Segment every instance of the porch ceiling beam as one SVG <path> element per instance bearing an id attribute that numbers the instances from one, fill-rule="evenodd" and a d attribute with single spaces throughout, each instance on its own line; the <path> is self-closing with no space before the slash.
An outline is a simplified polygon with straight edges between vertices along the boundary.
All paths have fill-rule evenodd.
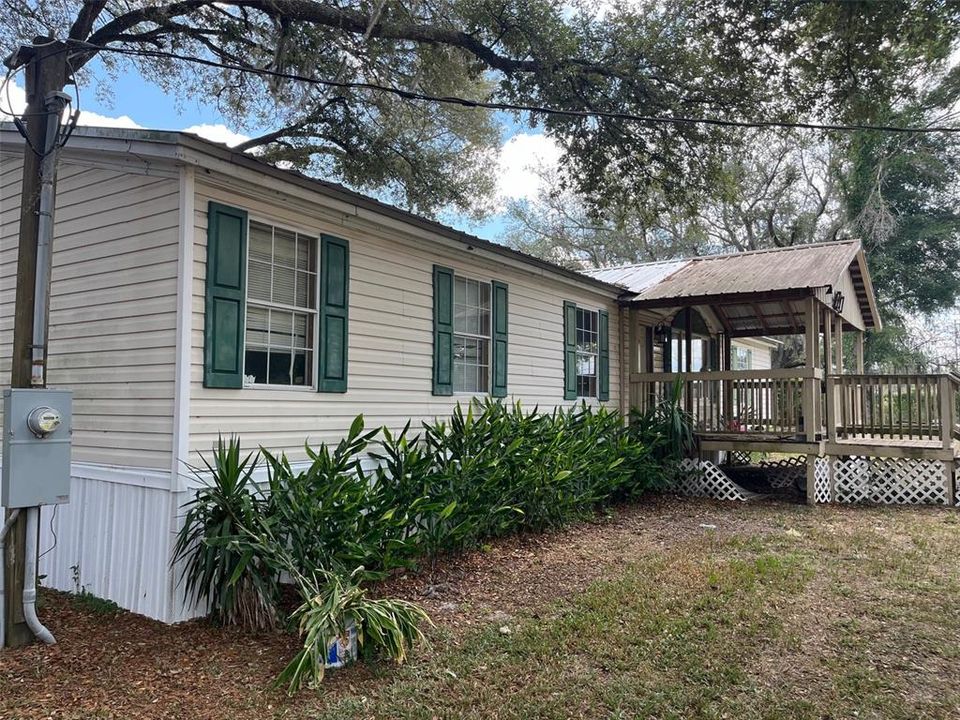
<path id="1" fill-rule="evenodd" d="M 726 334 L 729 334 L 733 332 L 733 328 L 730 321 L 724 312 L 722 306 L 715 306 L 713 310 L 724 329 Z"/>
<path id="2" fill-rule="evenodd" d="M 749 293 L 726 293 L 707 295 L 636 299 L 629 302 L 632 307 L 645 309 L 669 307 L 678 308 L 702 305 L 727 304 L 727 305 L 744 304 L 792 299 L 797 300 L 810 297 L 815 294 L 816 288 L 800 288 L 785 290 L 773 290 Z"/>
<path id="3" fill-rule="evenodd" d="M 768 332 L 769 328 L 768 325 L 757 303 L 753 302 L 750 302 L 750 306 L 754 313 L 758 321 L 764 330 Z"/>
<path id="4" fill-rule="evenodd" d="M 733 330 L 730 336 L 734 338 L 747 337 L 755 337 L 789 335 L 795 334 L 793 329 L 788 326 L 783 326 L 779 327 L 772 327 L 766 330 L 758 328 L 753 329 Z"/>
<path id="5" fill-rule="evenodd" d="M 800 334 L 801 332 L 799 324 L 796 318 L 796 313 L 790 301 L 783 301 L 780 303 L 781 309 L 785 312 L 787 317 L 789 317 L 792 328 L 796 334 Z"/>
<path id="6" fill-rule="evenodd" d="M 764 316 L 766 320 L 785 318 L 789 319 L 792 316 L 782 313 L 769 313 Z M 729 318 L 732 322 L 743 321 L 750 321 L 754 319 L 753 317 L 749 316 L 737 316 Z"/>

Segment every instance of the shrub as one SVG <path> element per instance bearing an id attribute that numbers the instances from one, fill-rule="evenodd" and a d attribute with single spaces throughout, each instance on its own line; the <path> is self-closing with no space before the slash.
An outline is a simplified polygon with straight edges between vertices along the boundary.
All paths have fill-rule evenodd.
<path id="1" fill-rule="evenodd" d="M 362 471 L 360 457 L 378 431 L 364 432 L 363 416 L 358 416 L 352 424 L 347 436 L 331 450 L 324 445 L 315 450 L 305 446 L 310 463 L 306 470 L 294 471 L 285 455 L 276 456 L 261 450 L 267 464 L 269 497 L 265 514 L 271 531 L 291 554 L 294 566 L 306 572 L 318 568 L 346 573 L 361 565 L 368 566 L 378 563 L 381 554 L 376 545 L 363 531 L 364 514 L 368 512 L 370 483 Z"/>
<path id="2" fill-rule="evenodd" d="M 285 455 L 261 451 L 267 470 L 268 495 L 261 494 L 250 477 L 257 457 L 240 458 L 239 442 L 219 443 L 208 468 L 212 480 L 191 502 L 173 559 L 186 562 L 183 576 L 188 593 L 207 602 L 220 621 L 263 627 L 274 622 L 280 572 L 285 570 L 299 587 L 302 603 L 293 615 L 305 645 L 281 677 L 293 689 L 307 679 L 320 680 L 328 640 L 342 631 L 344 617 L 356 622 L 362 637 L 401 661 L 410 642 L 420 637 L 416 624 L 427 617 L 419 609 L 399 601 L 367 599 L 359 584 L 390 571 L 481 543 L 484 539 L 521 531 L 539 531 L 589 516 L 602 506 L 642 493 L 665 476 L 665 464 L 674 461 L 666 422 L 677 420 L 664 409 L 660 416 L 639 419 L 628 428 L 618 412 L 583 405 L 547 414 L 488 399 L 456 407 L 449 419 L 423 424 L 422 434 L 411 434 L 409 422 L 400 433 L 365 429 L 363 416 L 356 417 L 346 437 L 335 446 L 306 447 L 308 467 L 295 470 Z M 362 459 L 368 458 L 373 467 L 365 471 Z"/>
<path id="3" fill-rule="evenodd" d="M 226 445 L 221 437 L 213 451 L 213 464 L 204 459 L 206 473 L 194 467 L 193 472 L 204 486 L 196 492 L 194 499 L 184 505 L 187 511 L 173 551 L 172 564 L 183 562 L 180 581 L 184 583 L 187 598 L 206 605 L 217 622 L 257 629 L 272 627 L 276 619 L 275 609 L 279 593 L 277 573 L 254 548 L 250 534 L 264 522 L 265 502 L 251 477 L 258 458 L 250 453 L 241 460 L 239 439 L 232 437 Z"/>
<path id="4" fill-rule="evenodd" d="M 664 476 L 667 481 L 673 480 L 680 471 L 680 465 L 683 459 L 691 455 L 696 447 L 696 440 L 693 417 L 682 407 L 683 382 L 681 378 L 677 378 L 669 394 L 643 413 L 631 413 L 631 426 L 634 436 L 638 442 L 649 447 Z"/>
<path id="5" fill-rule="evenodd" d="M 298 573 L 295 577 L 304 601 L 293 613 L 302 641 L 302 648 L 276 679 L 276 685 L 286 684 L 289 693 L 295 692 L 306 682 L 319 683 L 323 679 L 328 648 L 351 622 L 356 627 L 358 646 L 367 655 L 381 653 L 399 663 L 403 663 L 412 644 L 423 639 L 421 624 L 430 622 L 429 618 L 421 608 L 411 603 L 396 599 L 373 599 L 367 597 L 367 591 L 361 587 L 359 578 L 364 575 L 362 566 L 348 576 L 321 570 L 309 577 Z"/>

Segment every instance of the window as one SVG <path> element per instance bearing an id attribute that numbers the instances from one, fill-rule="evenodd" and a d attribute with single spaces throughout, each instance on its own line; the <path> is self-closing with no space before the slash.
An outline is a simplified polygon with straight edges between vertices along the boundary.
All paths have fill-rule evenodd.
<path id="1" fill-rule="evenodd" d="M 599 317 L 598 312 L 583 309 L 578 307 L 576 311 L 576 347 L 577 397 L 597 397 L 597 392 L 599 342 Z"/>
<path id="2" fill-rule="evenodd" d="M 490 377 L 491 297 L 491 284 L 454 275 L 453 391 L 463 393 L 485 393 L 489 391 Z"/>
<path id="3" fill-rule="evenodd" d="M 752 368 L 752 349 L 741 347 L 733 347 L 733 370 L 748 370 Z"/>
<path id="4" fill-rule="evenodd" d="M 317 264 L 316 239 L 299 233 L 252 221 L 249 225 L 249 238 L 244 368 L 244 384 L 258 384 L 292 386 L 313 386 L 314 334 L 317 321 Z"/>

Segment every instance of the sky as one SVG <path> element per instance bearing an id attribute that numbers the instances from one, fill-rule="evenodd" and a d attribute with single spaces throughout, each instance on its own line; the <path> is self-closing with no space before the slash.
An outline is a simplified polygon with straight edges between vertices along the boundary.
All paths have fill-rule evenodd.
<path id="1" fill-rule="evenodd" d="M 135 72 L 128 72 L 110 84 L 109 93 L 95 92 L 95 87 L 81 87 L 81 110 L 79 125 L 170 130 L 184 130 L 216 142 L 233 145 L 249 138 L 227 125 L 214 108 L 204 105 L 195 99 L 178 100 L 154 85 L 143 81 Z M 460 215 L 444 214 L 443 221 L 459 229 L 489 240 L 500 241 L 505 228 L 505 204 L 512 199 L 533 199 L 537 194 L 541 181 L 535 170 L 540 165 L 556 165 L 560 153 L 556 144 L 542 134 L 505 122 L 505 132 L 497 163 L 497 212 L 480 225 Z M 14 82 L 0 102 L 5 110 L 21 113 L 26 103 L 23 86 Z"/>

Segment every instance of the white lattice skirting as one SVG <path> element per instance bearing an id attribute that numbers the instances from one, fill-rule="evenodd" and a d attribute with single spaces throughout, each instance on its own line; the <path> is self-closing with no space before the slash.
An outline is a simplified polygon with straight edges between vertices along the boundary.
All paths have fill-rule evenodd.
<path id="1" fill-rule="evenodd" d="M 830 469 L 831 458 L 823 457 L 817 457 L 814 466 L 814 479 L 815 503 L 827 503 L 831 502 L 831 492 Z"/>
<path id="2" fill-rule="evenodd" d="M 695 497 L 707 497 L 722 500 L 747 501 L 753 494 L 743 488 L 732 480 L 718 467 L 714 463 L 704 460 L 697 460 L 688 458 L 683 461 L 682 468 L 683 472 L 673 489 L 683 495 Z"/>
<path id="3" fill-rule="evenodd" d="M 902 458 L 849 457 L 833 459 L 834 471 L 835 501 L 844 503 L 907 504 L 934 504 L 945 505 L 947 498 L 944 477 L 944 462 L 937 460 Z M 828 502 L 830 498 L 829 476 L 823 483 L 826 492 L 825 499 L 821 499 L 821 478 L 818 466 L 817 479 L 817 502 Z"/>
<path id="4" fill-rule="evenodd" d="M 772 488 L 780 489 L 802 486 L 806 478 L 806 457 L 802 455 L 771 461 L 760 461 L 759 467 L 769 472 L 769 481 Z"/>

